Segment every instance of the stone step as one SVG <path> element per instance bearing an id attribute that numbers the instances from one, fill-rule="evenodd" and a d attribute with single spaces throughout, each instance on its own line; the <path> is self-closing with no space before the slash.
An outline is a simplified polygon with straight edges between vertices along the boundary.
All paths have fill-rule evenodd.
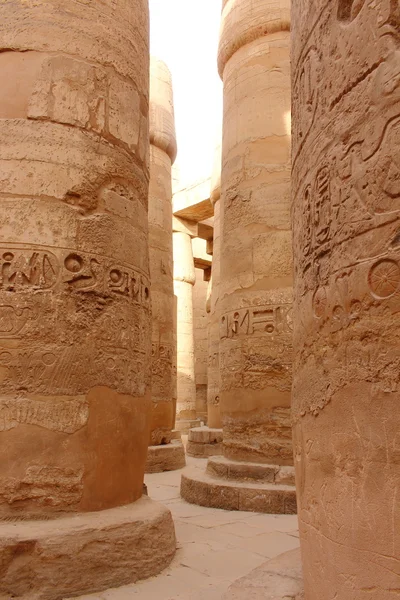
<path id="1" fill-rule="evenodd" d="M 183 472 L 181 480 L 181 495 L 187 502 L 202 506 L 232 510 L 250 511 L 271 514 L 296 514 L 297 509 L 296 500 L 296 491 L 294 486 L 282 484 L 259 482 L 248 482 L 219 479 L 210 475 L 200 467 L 190 466 Z"/>
<path id="2" fill-rule="evenodd" d="M 268 483 L 272 483 L 290 485 L 295 485 L 295 471 L 293 466 L 283 466 L 271 464 L 264 464 L 249 462 L 241 462 L 232 460 L 222 456 L 214 456 L 208 460 L 207 468 L 207 472 L 210 476 L 229 480 L 246 482 L 250 481 Z"/>

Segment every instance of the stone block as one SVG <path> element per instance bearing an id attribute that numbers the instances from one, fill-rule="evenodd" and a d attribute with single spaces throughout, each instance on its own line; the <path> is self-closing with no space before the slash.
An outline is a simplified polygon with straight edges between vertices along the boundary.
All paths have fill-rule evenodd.
<path id="1" fill-rule="evenodd" d="M 157 473 L 167 471 L 171 471 L 180 469 L 186 466 L 185 451 L 182 442 L 175 440 L 168 444 L 155 446 L 149 446 L 145 471 L 147 473 Z"/>

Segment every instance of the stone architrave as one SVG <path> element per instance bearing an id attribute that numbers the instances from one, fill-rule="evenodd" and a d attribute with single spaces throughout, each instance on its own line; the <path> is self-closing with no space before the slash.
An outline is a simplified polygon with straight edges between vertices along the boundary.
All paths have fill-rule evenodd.
<path id="1" fill-rule="evenodd" d="M 119 585 L 156 574 L 170 562 L 175 550 L 175 537 L 170 512 L 142 496 L 151 412 L 150 383 L 150 304 L 147 229 L 148 156 L 148 8 L 146 0 L 98 2 L 67 0 L 40 2 L 17 1 L 2 3 L 0 26 L 0 240 L 0 361 L 1 383 L 0 414 L 0 555 L 1 559 L 0 596 L 54 600 Z"/>
<path id="2" fill-rule="evenodd" d="M 293 78 L 293 214 L 295 266 L 293 428 L 301 542 L 306 599 L 337 598 L 341 600 L 393 600 L 400 588 L 399 488 L 400 484 L 400 341 L 400 236 L 400 4 L 389 0 L 367 1 L 342 0 L 331 2 L 305 0 L 293 3 L 294 24 L 292 52 Z"/>
<path id="3" fill-rule="evenodd" d="M 209 428 L 219 429 L 222 427 L 221 422 L 219 398 L 220 392 L 219 351 L 220 323 L 218 308 L 219 308 L 219 289 L 220 279 L 221 225 L 221 155 L 222 149 L 220 143 L 216 149 L 213 171 L 211 182 L 210 200 L 213 205 L 214 211 L 214 228 L 210 305 L 208 337 L 208 377 L 207 400 L 208 424 Z"/>
<path id="4" fill-rule="evenodd" d="M 290 415 L 292 350 L 292 249 L 290 215 L 290 0 L 225 0 L 223 8 L 218 63 L 224 87 L 224 107 L 221 184 L 221 257 L 218 311 L 220 327 L 219 356 L 220 386 L 220 406 L 223 429 L 223 457 L 210 459 L 205 475 L 195 468 L 182 477 L 182 495 L 186 500 L 212 506 L 268 512 L 296 512 Z"/>
<path id="5" fill-rule="evenodd" d="M 145 472 L 154 472 L 177 469 L 185 466 L 184 448 L 180 440 L 171 443 L 172 428 L 174 428 L 176 405 L 176 345 L 175 304 L 173 274 L 172 211 L 172 181 L 171 170 L 177 154 L 174 118 L 173 93 L 171 75 L 165 63 L 151 56 L 150 67 L 150 170 L 149 197 L 149 253 L 152 288 L 151 301 L 152 311 L 152 421 L 149 448 Z"/>
<path id="6" fill-rule="evenodd" d="M 186 431 L 197 424 L 196 417 L 196 395 L 195 372 L 194 345 L 193 300 L 193 287 L 196 281 L 191 238 L 190 234 L 183 231 L 173 231 L 174 291 L 177 301 L 177 383 L 176 428 L 182 431 Z"/>

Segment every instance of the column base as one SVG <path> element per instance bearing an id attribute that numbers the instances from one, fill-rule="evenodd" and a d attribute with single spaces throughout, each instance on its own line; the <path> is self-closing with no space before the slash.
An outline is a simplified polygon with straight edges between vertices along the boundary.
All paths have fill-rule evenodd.
<path id="1" fill-rule="evenodd" d="M 148 451 L 147 460 L 145 468 L 145 473 L 157 473 L 167 471 L 171 471 L 180 469 L 186 466 L 185 451 L 181 440 L 175 440 L 168 444 L 155 446 L 149 446 Z"/>
<path id="2" fill-rule="evenodd" d="M 188 436 L 188 440 L 186 448 L 186 452 L 189 456 L 197 458 L 207 458 L 212 456 L 221 455 L 222 451 L 222 440 L 223 438 L 222 429 L 218 429 L 206 427 L 198 427 L 189 430 Z"/>
<path id="3" fill-rule="evenodd" d="M 181 478 L 181 496 L 188 502 L 202 506 L 232 510 L 250 511 L 271 514 L 296 514 L 297 510 L 295 485 L 294 480 L 294 467 L 234 461 L 219 456 L 210 458 L 205 472 L 200 466 L 193 466 L 186 469 Z"/>
<path id="4" fill-rule="evenodd" d="M 304 592 L 302 566 L 301 562 L 300 549 L 296 549 L 280 555 L 268 561 L 245 576 L 239 579 L 231 585 L 223 597 L 223 600 L 304 600 Z"/>
<path id="5" fill-rule="evenodd" d="M 190 429 L 200 427 L 201 423 L 199 419 L 191 420 L 187 420 L 181 419 L 183 420 L 177 420 L 175 424 L 175 430 L 179 431 L 181 435 L 187 435 Z"/>
<path id="6" fill-rule="evenodd" d="M 170 511 L 165 507 L 143 496 L 135 503 L 125 506 L 97 512 L 79 514 L 48 521 L 20 521 L 0 523 L 0 598 L 16 598 L 26 600 L 58 600 L 99 591 L 135 582 L 158 574 L 170 564 L 176 549 L 175 531 Z"/>

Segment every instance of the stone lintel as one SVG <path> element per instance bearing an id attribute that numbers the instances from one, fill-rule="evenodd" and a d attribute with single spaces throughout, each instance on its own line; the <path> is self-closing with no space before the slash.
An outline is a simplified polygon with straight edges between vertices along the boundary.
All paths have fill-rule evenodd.
<path id="1" fill-rule="evenodd" d="M 206 219 L 212 217 L 213 213 L 213 207 L 210 200 L 210 179 L 208 179 L 198 182 L 189 187 L 180 190 L 175 193 L 173 197 L 173 211 L 176 216 L 198 222 Z"/>
<path id="2" fill-rule="evenodd" d="M 194 238 L 198 236 L 198 225 L 196 222 L 188 220 L 173 216 L 173 232 L 187 233 L 190 237 Z"/>

